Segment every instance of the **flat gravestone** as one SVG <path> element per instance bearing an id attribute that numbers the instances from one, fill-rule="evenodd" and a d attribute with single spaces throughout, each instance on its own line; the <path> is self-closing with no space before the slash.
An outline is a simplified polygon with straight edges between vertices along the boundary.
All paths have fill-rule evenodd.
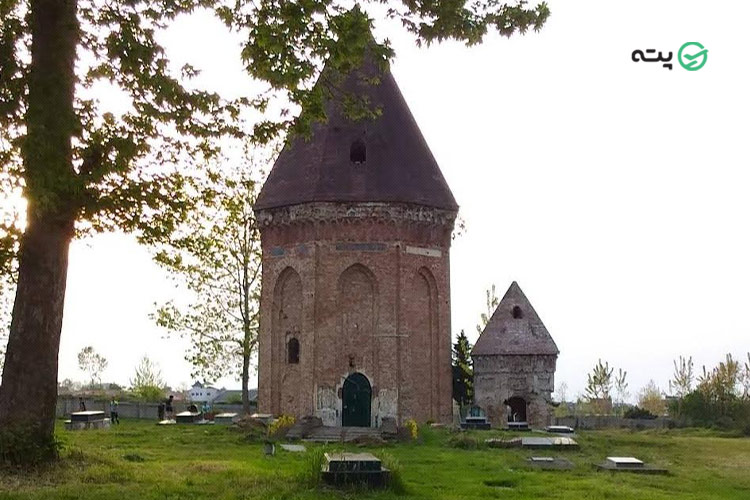
<path id="1" fill-rule="evenodd" d="M 258 420 L 268 425 L 269 424 L 273 422 L 274 418 L 272 414 L 268 414 L 256 413 L 251 415 L 252 420 L 253 419 Z"/>
<path id="2" fill-rule="evenodd" d="M 281 444 L 280 446 L 283 450 L 291 452 L 295 452 L 299 453 L 302 452 L 306 452 L 306 448 L 304 445 L 292 444 Z"/>
<path id="3" fill-rule="evenodd" d="M 184 411 L 180 413 L 176 414 L 176 423 L 196 423 L 202 420 L 202 414 L 197 412 Z"/>
<path id="4" fill-rule="evenodd" d="M 567 449 L 574 449 L 578 448 L 578 443 L 571 438 L 567 437 L 523 437 L 521 440 L 521 446 L 525 448 L 544 448 Z"/>
<path id="5" fill-rule="evenodd" d="M 567 426 L 563 426 L 553 425 L 555 426 L 550 426 L 546 427 L 546 431 L 549 433 L 566 434 L 572 434 L 576 431 L 571 427 Z"/>
<path id="6" fill-rule="evenodd" d="M 634 457 L 607 457 L 607 462 L 608 462 L 617 467 L 644 467 L 644 462 Z"/>
<path id="7" fill-rule="evenodd" d="M 105 417 L 105 413 L 102 411 L 84 411 L 82 412 L 75 412 L 71 413 L 71 419 L 64 422 L 66 430 L 70 430 L 75 431 L 79 430 L 102 429 L 110 429 L 110 419 Z"/>
<path id="8" fill-rule="evenodd" d="M 668 473 L 667 469 L 657 467 L 647 464 L 640 460 L 634 457 L 607 457 L 605 462 L 596 466 L 600 470 L 605 470 L 623 472 L 628 472 L 648 474 L 664 474 Z"/>
<path id="9" fill-rule="evenodd" d="M 472 430 L 487 430 L 491 429 L 491 425 L 484 416 L 467 416 L 461 424 L 461 429 Z"/>
<path id="10" fill-rule="evenodd" d="M 531 430 L 527 422 L 508 422 L 508 430 L 527 431 Z"/>
<path id="11" fill-rule="evenodd" d="M 509 439 L 493 438 L 484 440 L 486 445 L 492 448 L 510 448 L 521 447 L 522 442 L 521 438 L 516 438 Z"/>
<path id="12" fill-rule="evenodd" d="M 71 422 L 91 422 L 104 419 L 105 415 L 104 411 L 83 411 L 79 412 L 75 412 L 71 413 Z"/>
<path id="13" fill-rule="evenodd" d="M 232 424 L 235 419 L 237 418 L 238 414 L 236 413 L 222 413 L 215 415 L 214 420 L 215 424 L 226 424 L 224 425 Z"/>
<path id="14" fill-rule="evenodd" d="M 325 453 L 325 463 L 322 468 L 323 480 L 332 485 L 361 484 L 373 487 L 383 487 L 387 485 L 389 475 L 389 471 L 382 467 L 381 460 L 369 453 Z"/>
<path id="15" fill-rule="evenodd" d="M 529 465 L 535 468 L 545 470 L 569 470 L 574 468 L 574 464 L 570 461 L 564 458 L 557 457 L 537 456 L 532 456 L 527 461 Z"/>

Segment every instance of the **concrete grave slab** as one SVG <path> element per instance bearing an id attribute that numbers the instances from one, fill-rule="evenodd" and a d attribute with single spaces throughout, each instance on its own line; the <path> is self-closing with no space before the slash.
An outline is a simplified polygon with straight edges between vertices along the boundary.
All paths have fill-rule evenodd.
<path id="1" fill-rule="evenodd" d="M 82 411 L 80 412 L 75 412 L 71 413 L 71 422 L 91 422 L 99 420 L 103 420 L 105 417 L 105 411 Z"/>
<path id="2" fill-rule="evenodd" d="M 369 453 L 325 453 L 325 463 L 322 469 L 322 475 L 325 482 L 335 485 L 356 484 L 361 484 L 373 487 L 386 487 L 390 471 L 382 467 L 381 460 Z"/>
<path id="3" fill-rule="evenodd" d="M 571 461 L 565 458 L 544 456 L 533 456 L 527 459 L 527 464 L 533 468 L 545 470 L 572 470 L 575 466 Z"/>
<path id="4" fill-rule="evenodd" d="M 531 430 L 529 426 L 528 422 L 508 422 L 507 425 L 508 430 L 523 431 L 529 431 Z"/>
<path id="5" fill-rule="evenodd" d="M 567 426 L 552 425 L 554 426 L 547 426 L 545 430 L 549 433 L 564 434 L 572 434 L 576 431 L 574 428 Z"/>
<path id="6" fill-rule="evenodd" d="M 644 462 L 634 457 L 607 457 L 607 461 L 612 464 L 618 467 L 644 467 Z"/>
<path id="7" fill-rule="evenodd" d="M 566 449 L 577 449 L 579 446 L 577 442 L 571 438 L 567 437 L 521 437 L 521 446 L 524 448 L 543 448 Z"/>
<path id="8" fill-rule="evenodd" d="M 110 418 L 104 418 L 102 419 L 87 421 L 82 421 L 66 420 L 64 423 L 66 430 L 75 431 L 82 430 L 105 429 L 110 429 Z"/>
<path id="9" fill-rule="evenodd" d="M 221 424 L 228 425 L 233 423 L 238 417 L 238 413 L 221 413 L 214 416 L 214 422 L 217 424 Z"/>
<path id="10" fill-rule="evenodd" d="M 184 411 L 176 414 L 176 423 L 180 424 L 185 423 L 196 423 L 202 420 L 202 413 L 196 412 Z"/>
<path id="11" fill-rule="evenodd" d="M 304 445 L 292 444 L 281 444 L 280 446 L 283 450 L 291 452 L 295 452 L 299 453 L 308 451 Z"/>
<path id="12" fill-rule="evenodd" d="M 668 474 L 668 469 L 647 464 L 640 460 L 634 457 L 614 457 L 607 457 L 604 463 L 597 464 L 597 470 L 606 470 L 616 472 L 626 472 L 648 474 Z"/>
<path id="13" fill-rule="evenodd" d="M 275 417 L 271 414 L 263 413 L 255 413 L 250 416 L 252 417 L 250 418 L 258 420 L 268 425 L 269 425 L 273 422 L 274 418 Z"/>

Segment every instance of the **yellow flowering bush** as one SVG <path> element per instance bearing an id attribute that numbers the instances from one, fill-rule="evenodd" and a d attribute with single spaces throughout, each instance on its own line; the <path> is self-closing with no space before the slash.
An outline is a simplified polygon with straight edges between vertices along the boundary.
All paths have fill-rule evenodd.
<path id="1" fill-rule="evenodd" d="M 288 415 L 282 415 L 275 420 L 269 425 L 268 430 L 268 438 L 279 438 L 284 436 L 289 429 L 293 426 L 295 422 L 295 417 Z"/>
<path id="2" fill-rule="evenodd" d="M 418 426 L 417 422 L 413 419 L 407 419 L 404 423 L 404 427 L 407 429 L 412 440 L 416 440 L 418 437 Z"/>

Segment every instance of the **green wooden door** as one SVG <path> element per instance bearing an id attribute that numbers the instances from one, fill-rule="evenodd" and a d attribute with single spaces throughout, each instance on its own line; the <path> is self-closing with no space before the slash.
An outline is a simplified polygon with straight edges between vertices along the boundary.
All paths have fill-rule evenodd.
<path id="1" fill-rule="evenodd" d="M 347 377 L 344 383 L 342 393 L 342 425 L 350 427 L 369 427 L 371 419 L 371 387 L 367 378 L 360 373 L 353 373 Z"/>

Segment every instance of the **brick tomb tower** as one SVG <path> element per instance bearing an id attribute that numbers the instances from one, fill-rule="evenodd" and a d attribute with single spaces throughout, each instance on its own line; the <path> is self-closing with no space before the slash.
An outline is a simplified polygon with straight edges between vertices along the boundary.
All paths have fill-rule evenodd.
<path id="1" fill-rule="evenodd" d="M 342 80 L 344 92 L 363 97 L 382 112 L 376 119 L 353 121 L 343 111 L 341 102 L 333 99 L 326 101 L 327 122 L 314 124 L 310 139 L 295 138 L 281 151 L 254 206 L 261 229 L 263 264 L 259 351 L 259 411 L 269 413 L 320 417 L 327 426 L 379 426 L 383 419 L 451 422 L 452 407 L 449 251 L 457 204 L 388 68 L 382 71 L 366 57 L 363 65 Z M 372 85 L 373 77 L 378 77 L 381 83 Z"/>
<path id="2" fill-rule="evenodd" d="M 554 377 L 559 349 L 529 301 L 516 282 L 513 282 L 497 307 L 473 348 L 471 354 L 474 365 L 474 400 L 485 412 L 493 425 L 506 426 L 505 421 L 525 421 L 531 426 L 537 428 L 549 425 L 551 418 L 551 395 L 554 390 Z"/>

